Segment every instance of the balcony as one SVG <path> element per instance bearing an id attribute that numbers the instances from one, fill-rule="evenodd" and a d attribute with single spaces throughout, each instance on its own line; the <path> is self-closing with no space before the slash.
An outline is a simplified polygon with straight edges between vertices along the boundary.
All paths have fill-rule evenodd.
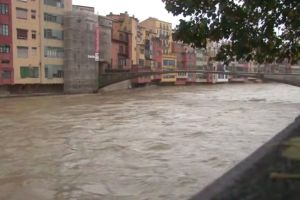
<path id="1" fill-rule="evenodd" d="M 112 39 L 113 41 L 123 43 L 128 43 L 129 42 L 129 38 L 128 34 L 124 33 L 120 33 L 119 35 L 114 34 L 113 38 Z"/>
<path id="2" fill-rule="evenodd" d="M 129 56 L 129 55 L 128 51 L 124 52 L 125 51 L 119 51 L 118 54 L 120 57 L 124 57 L 128 58 Z"/>

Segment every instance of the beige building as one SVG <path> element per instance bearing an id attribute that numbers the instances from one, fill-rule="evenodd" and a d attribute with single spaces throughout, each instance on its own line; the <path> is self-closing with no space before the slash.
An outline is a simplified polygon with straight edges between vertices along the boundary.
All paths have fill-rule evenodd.
<path id="1" fill-rule="evenodd" d="M 165 22 L 155 18 L 151 18 L 151 17 L 147 19 L 141 22 L 140 21 L 140 25 L 153 32 L 156 33 L 156 37 L 160 38 L 161 42 L 162 40 L 163 50 L 163 54 L 170 54 L 172 50 L 172 46 L 171 45 L 173 40 L 172 39 L 172 24 L 168 22 Z"/>
<path id="2" fill-rule="evenodd" d="M 63 83 L 64 49 L 64 29 L 63 24 L 64 20 L 63 16 L 66 11 L 72 11 L 72 0 L 44 0 L 45 4 L 43 1 L 40 1 L 40 9 L 42 12 L 40 29 L 41 27 L 41 54 L 42 58 L 41 63 L 41 68 L 42 84 L 52 84 Z"/>
<path id="3" fill-rule="evenodd" d="M 14 81 L 15 84 L 37 84 L 41 82 L 41 67 L 40 62 L 41 64 L 40 42 L 41 40 L 40 25 L 40 21 L 39 16 L 41 15 L 39 7 L 40 1 L 28 1 L 12 0 L 12 29 L 13 47 Z"/>
<path id="4" fill-rule="evenodd" d="M 59 84 L 63 83 L 63 69 L 64 49 L 63 16 L 65 11 L 72 9 L 72 0 L 45 0 L 41 1 L 21 0 L 14 0 L 12 3 L 12 21 L 13 46 L 14 79 L 15 84 Z"/>
<path id="5" fill-rule="evenodd" d="M 140 25 L 138 25 L 137 36 L 137 62 L 140 67 L 148 67 L 152 69 L 154 67 L 153 54 L 152 39 L 156 37 L 156 34 L 150 30 L 149 30 L 144 27 Z"/>

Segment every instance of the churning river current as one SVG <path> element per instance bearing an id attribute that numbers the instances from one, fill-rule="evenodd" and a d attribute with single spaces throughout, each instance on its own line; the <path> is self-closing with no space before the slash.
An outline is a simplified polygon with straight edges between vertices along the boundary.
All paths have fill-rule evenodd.
<path id="1" fill-rule="evenodd" d="M 77 95 L 0 99 L 0 199 L 7 200 L 70 200 L 172 200 L 187 199 L 234 166 L 294 120 L 300 112 L 300 90 L 296 87 L 279 84 L 239 84 L 235 85 L 215 85 L 180 87 L 154 87 L 90 95 Z"/>

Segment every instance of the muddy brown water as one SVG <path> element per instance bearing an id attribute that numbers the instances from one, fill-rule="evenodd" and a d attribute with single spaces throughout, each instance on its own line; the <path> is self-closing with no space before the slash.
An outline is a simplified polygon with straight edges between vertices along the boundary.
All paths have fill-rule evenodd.
<path id="1" fill-rule="evenodd" d="M 62 199 L 79 200 L 125 200 L 168 199 L 172 200 L 189 198 L 228 170 L 289 124 L 300 112 L 300 88 L 279 84 L 248 84 L 243 85 L 228 85 L 146 88 L 91 95 L 59 96 L 0 99 L 0 200 L 58 200 Z"/>

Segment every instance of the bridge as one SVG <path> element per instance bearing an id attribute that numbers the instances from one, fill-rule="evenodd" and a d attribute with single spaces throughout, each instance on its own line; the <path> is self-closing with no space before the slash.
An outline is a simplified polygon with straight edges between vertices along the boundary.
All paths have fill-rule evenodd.
<path id="1" fill-rule="evenodd" d="M 136 71 L 137 70 L 131 71 L 108 71 L 103 73 L 99 75 L 99 79 L 98 86 L 99 89 L 116 83 L 140 77 L 145 77 L 149 76 L 166 74 L 183 73 L 191 73 L 214 74 L 222 74 L 235 76 L 246 77 L 258 78 L 263 80 L 277 82 L 296 86 L 300 87 L 300 74 L 292 73 L 277 73 L 255 72 L 241 72 L 219 71 L 196 70 L 180 70 L 158 71 L 142 71 L 144 70 Z"/>

